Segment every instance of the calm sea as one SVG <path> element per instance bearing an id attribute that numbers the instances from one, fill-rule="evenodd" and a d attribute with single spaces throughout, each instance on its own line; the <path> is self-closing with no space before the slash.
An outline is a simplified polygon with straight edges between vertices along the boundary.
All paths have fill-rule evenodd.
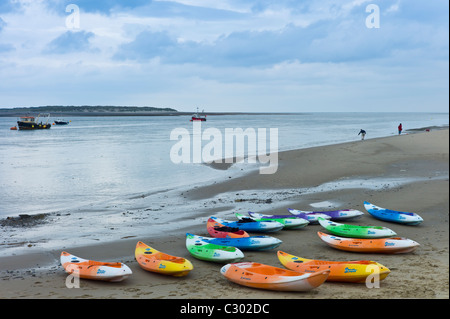
<path id="1" fill-rule="evenodd" d="M 254 168 L 255 164 L 246 163 L 234 166 L 228 170 L 218 170 L 202 164 L 174 164 L 170 157 L 170 150 L 177 141 L 169 140 L 172 130 L 185 127 L 192 135 L 192 122 L 185 116 L 167 117 L 71 117 L 69 126 L 52 126 L 51 130 L 27 131 L 14 131 L 9 129 L 16 124 L 16 118 L 0 118 L 0 218 L 22 214 L 31 214 L 69 210 L 90 204 L 105 203 L 121 198 L 128 198 L 175 188 L 221 180 Z M 366 139 L 397 134 L 397 126 L 401 122 L 405 130 L 423 127 L 449 125 L 449 114 L 412 113 L 307 113 L 283 115 L 239 115 L 209 116 L 207 122 L 202 122 L 202 129 L 216 128 L 222 133 L 227 128 L 278 129 L 278 146 L 280 151 L 359 140 L 358 132 L 362 129 L 367 131 Z"/>

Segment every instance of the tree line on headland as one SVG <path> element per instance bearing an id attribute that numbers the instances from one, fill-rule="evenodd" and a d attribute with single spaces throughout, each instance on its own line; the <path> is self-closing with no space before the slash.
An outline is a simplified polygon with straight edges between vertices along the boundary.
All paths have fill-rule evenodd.
<path id="1" fill-rule="evenodd" d="M 62 115 L 77 115 L 81 116 L 108 115 L 157 115 L 162 114 L 166 115 L 174 113 L 178 115 L 178 111 L 172 108 L 163 108 L 143 106 L 144 107 L 132 106 L 40 106 L 36 107 L 27 107 L 5 108 L 0 108 L 0 116 L 12 116 L 35 115 L 42 113 L 46 113 Z"/>

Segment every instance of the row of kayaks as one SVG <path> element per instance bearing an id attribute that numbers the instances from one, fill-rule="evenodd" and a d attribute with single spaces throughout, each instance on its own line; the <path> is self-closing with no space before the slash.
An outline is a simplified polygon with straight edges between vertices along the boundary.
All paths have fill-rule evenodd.
<path id="1" fill-rule="evenodd" d="M 122 281 L 132 275 L 132 271 L 126 264 L 118 262 L 102 262 L 89 260 L 78 257 L 67 252 L 61 252 L 60 259 L 61 264 L 67 273 L 71 274 L 80 278 L 114 282 Z M 135 253 L 135 258 L 141 268 L 147 271 L 171 276 L 180 277 L 187 275 L 193 268 L 192 263 L 187 259 L 183 257 L 174 256 L 160 251 L 140 241 L 136 244 Z"/>
<path id="2" fill-rule="evenodd" d="M 257 213 L 248 211 L 248 213 L 251 219 L 261 221 L 276 221 L 284 225 L 283 227 L 279 226 L 279 228 L 291 229 L 300 228 L 310 224 L 315 224 L 319 223 L 319 218 L 321 218 L 333 221 L 339 221 L 355 219 L 361 217 L 364 213 L 358 210 L 350 209 L 327 211 L 306 211 L 289 208 L 288 207 L 289 215 L 274 215 Z M 380 220 L 408 225 L 417 225 L 423 222 L 423 218 L 419 215 L 415 213 L 409 212 L 398 211 L 380 207 L 366 201 L 365 200 L 364 206 L 368 213 L 375 218 Z M 246 217 L 241 214 L 236 214 L 236 216 L 244 222 Z M 279 229 L 273 229 L 267 228 L 266 231 L 275 231 Z"/>
<path id="3" fill-rule="evenodd" d="M 280 262 L 286 268 L 281 268 L 255 262 L 242 262 L 246 250 L 255 251 L 275 249 L 283 243 L 280 239 L 265 234 L 255 236 L 248 234 L 252 232 L 271 233 L 284 229 L 298 229 L 310 224 L 318 223 L 330 233 L 318 232 L 320 239 L 331 247 L 341 250 L 356 252 L 393 254 L 411 252 L 420 244 L 407 238 L 393 237 L 397 234 L 388 228 L 379 226 L 362 226 L 337 223 L 336 221 L 359 217 L 363 213 L 353 210 L 345 210 L 326 212 L 308 212 L 290 209 L 291 215 L 268 215 L 249 212 L 249 217 L 236 213 L 237 221 L 231 221 L 212 216 L 207 219 L 207 231 L 211 237 L 202 236 L 186 233 L 186 250 L 196 259 L 224 264 L 219 272 L 230 281 L 245 286 L 264 289 L 288 291 L 306 291 L 317 287 L 326 281 L 355 282 L 367 282 L 369 277 L 376 277 L 378 281 L 385 279 L 390 272 L 388 268 L 374 261 L 366 260 L 344 261 L 332 261 L 309 259 L 278 251 L 277 256 Z M 67 273 L 76 275 L 82 278 L 109 281 L 122 281 L 133 273 L 128 266 L 119 262 L 99 262 L 80 258 L 65 252 L 61 252 L 61 264 Z M 193 265 L 188 259 L 171 255 L 157 250 L 139 241 L 135 250 L 135 258 L 141 268 L 151 272 L 178 277 L 185 276 L 193 270 Z M 417 214 L 397 212 L 377 207 L 365 201 L 365 207 L 372 216 L 382 219 L 411 225 L 420 223 L 422 219 Z"/>
<path id="4" fill-rule="evenodd" d="M 408 225 L 417 225 L 423 222 L 423 218 L 419 215 L 415 213 L 409 212 L 398 211 L 380 207 L 366 201 L 365 200 L 364 206 L 368 213 L 375 218 L 380 220 Z M 289 208 L 288 211 L 292 214 L 299 217 L 308 219 L 312 223 L 317 223 L 319 218 L 329 219 L 333 221 L 354 219 L 364 215 L 361 211 L 352 209 L 317 212 L 311 212 L 298 210 Z"/>
<path id="5" fill-rule="evenodd" d="M 255 262 L 240 262 L 228 263 L 220 268 L 220 272 L 226 279 L 241 285 L 256 288 L 284 291 L 307 291 L 317 287 L 327 281 L 362 283 L 366 282 L 368 278 L 376 276 L 377 280 L 383 280 L 389 275 L 390 270 L 381 264 L 371 260 L 343 261 L 330 261 L 316 260 L 299 257 L 279 250 L 277 256 L 280 262 L 285 268 L 282 268 Z M 121 281 L 132 275 L 131 269 L 125 264 L 118 262 L 101 262 L 83 259 L 65 252 L 61 252 L 61 263 L 67 273 L 78 276 L 81 278 L 117 282 Z M 185 276 L 194 269 L 192 264 L 187 258 L 174 256 L 161 252 L 139 241 L 136 246 L 135 255 L 137 261 L 142 268 L 151 272 L 178 277 Z"/>

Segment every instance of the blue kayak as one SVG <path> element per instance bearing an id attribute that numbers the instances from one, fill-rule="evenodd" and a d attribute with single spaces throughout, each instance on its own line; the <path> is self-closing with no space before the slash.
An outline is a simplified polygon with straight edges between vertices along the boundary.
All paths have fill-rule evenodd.
<path id="1" fill-rule="evenodd" d="M 282 241 L 276 238 L 269 236 L 254 236 L 239 238 L 213 238 L 200 236 L 196 236 L 197 239 L 205 242 L 217 245 L 224 246 L 230 246 L 235 247 L 242 250 L 266 250 L 275 248 L 281 245 Z"/>
<path id="2" fill-rule="evenodd" d="M 385 221 L 398 223 L 408 225 L 415 225 L 419 224 L 423 221 L 422 217 L 415 213 L 395 211 L 390 209 L 382 208 L 365 201 L 364 204 L 365 209 L 369 212 L 369 214 L 378 219 Z"/>
<path id="3" fill-rule="evenodd" d="M 228 227 L 237 228 L 244 231 L 249 232 L 261 232 L 265 233 L 278 231 L 284 228 L 284 226 L 282 223 L 275 221 L 257 221 L 251 218 L 243 218 L 237 221 L 230 221 L 222 219 L 216 217 L 215 220 L 221 224 Z"/>

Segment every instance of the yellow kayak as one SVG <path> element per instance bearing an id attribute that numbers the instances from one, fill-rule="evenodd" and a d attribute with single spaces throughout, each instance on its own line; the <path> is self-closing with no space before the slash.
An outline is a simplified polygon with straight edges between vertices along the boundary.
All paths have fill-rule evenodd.
<path id="1" fill-rule="evenodd" d="M 188 260 L 182 257 L 173 256 L 159 251 L 139 241 L 136 246 L 135 257 L 140 266 L 145 270 L 162 274 L 174 276 L 179 277 L 187 275 L 193 268 L 192 263 Z"/>
<path id="2" fill-rule="evenodd" d="M 368 277 L 375 278 L 380 281 L 384 279 L 389 275 L 390 271 L 388 268 L 377 262 L 368 260 L 348 261 L 328 261 L 308 259 L 292 255 L 282 251 L 277 251 L 278 260 L 288 269 L 301 272 L 317 272 L 329 269 L 330 273 L 326 281 L 352 282 L 355 283 L 364 283 Z"/>

